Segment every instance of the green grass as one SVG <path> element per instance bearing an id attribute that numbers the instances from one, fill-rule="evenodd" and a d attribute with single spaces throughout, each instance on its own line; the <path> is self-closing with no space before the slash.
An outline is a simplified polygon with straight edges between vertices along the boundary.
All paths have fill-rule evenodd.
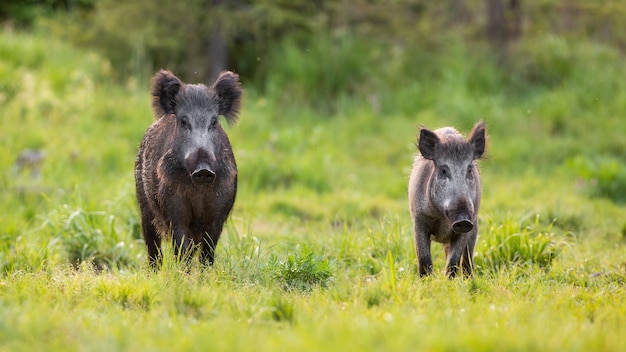
<path id="1" fill-rule="evenodd" d="M 273 90 L 264 95 L 244 83 L 247 88 L 240 125 L 227 128 L 240 169 L 238 198 L 217 249 L 215 266 L 206 270 L 194 261 L 188 269 L 174 260 L 171 244 L 165 244 L 163 269 L 155 273 L 147 268 L 134 192 L 133 168 L 135 153 L 143 132 L 152 121 L 147 84 L 131 78 L 122 86 L 113 83 L 107 61 L 91 53 L 78 51 L 48 37 L 3 31 L 0 40 L 0 190 L 0 350 L 52 350 L 247 350 L 264 351 L 287 350 L 554 350 L 622 350 L 626 328 L 626 290 L 624 173 L 626 93 L 624 65 L 611 49 L 546 37 L 538 43 L 547 51 L 525 46 L 515 49 L 528 54 L 509 76 L 457 45 L 441 57 L 443 66 L 415 78 L 394 76 L 397 62 L 360 89 L 345 85 L 344 75 L 324 84 L 338 92 L 349 91 L 355 96 L 326 96 L 338 100 L 328 109 L 302 101 L 318 84 L 297 86 L 295 103 L 289 104 L 289 90 L 276 91 L 306 57 L 296 48 L 281 48 L 292 62 L 275 78 Z M 476 253 L 476 275 L 470 279 L 445 279 L 443 246 L 433 244 L 434 275 L 420 280 L 417 270 L 406 192 L 418 126 L 453 125 L 466 132 L 477 119 L 486 119 L 490 136 L 487 160 L 482 161 L 483 196 Z M 17 157 L 24 149 L 45 150 L 45 157 L 39 167 L 16 168 Z M 349 50 L 362 54 L 362 45 L 348 41 L 344 51 L 335 52 L 337 65 L 357 65 Z M 320 41 L 309 64 L 314 65 L 329 42 Z M 298 79 L 320 74 L 322 67 L 310 67 Z M 354 67 L 354 74 L 364 81 L 373 72 Z M 543 75 L 555 67 L 555 76 Z"/>

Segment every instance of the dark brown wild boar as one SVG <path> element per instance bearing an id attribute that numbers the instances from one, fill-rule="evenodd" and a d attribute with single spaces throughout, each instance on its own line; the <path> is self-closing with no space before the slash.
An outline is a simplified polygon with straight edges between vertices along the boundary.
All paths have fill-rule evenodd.
<path id="1" fill-rule="evenodd" d="M 446 274 L 453 278 L 461 267 L 465 277 L 473 273 L 473 254 L 477 236 L 477 217 L 481 196 L 481 185 L 477 162 L 483 155 L 486 145 L 486 125 L 481 121 L 476 124 L 466 141 L 454 128 L 446 127 L 432 131 L 425 128 L 421 128 L 418 143 L 418 147 L 421 155 L 416 156 L 409 182 L 409 205 L 414 223 L 415 244 L 420 276 L 429 275 L 432 271 L 431 240 L 443 243 L 446 255 Z"/>
<path id="2" fill-rule="evenodd" d="M 201 84 L 186 84 L 169 71 L 161 70 L 152 79 L 151 91 L 152 97 L 152 107 L 156 121 L 150 126 L 143 138 L 136 159 L 135 167 L 136 193 L 141 213 L 142 233 L 148 250 L 149 264 L 155 268 L 161 261 L 161 239 L 171 235 L 176 257 L 188 257 L 190 249 L 200 246 L 202 263 L 213 264 L 214 254 L 223 226 L 234 204 L 237 188 L 237 169 L 230 142 L 218 119 L 222 115 L 230 125 L 236 123 L 241 104 L 242 89 L 237 75 L 231 72 L 223 72 L 211 87 Z"/>

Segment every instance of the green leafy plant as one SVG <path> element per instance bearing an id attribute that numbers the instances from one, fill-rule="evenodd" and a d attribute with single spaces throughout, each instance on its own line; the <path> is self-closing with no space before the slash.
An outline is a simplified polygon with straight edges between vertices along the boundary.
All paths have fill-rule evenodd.
<path id="1" fill-rule="evenodd" d="M 325 286 L 333 275 L 333 269 L 329 260 L 323 256 L 315 254 L 309 245 L 301 245 L 298 253 L 288 255 L 286 260 L 280 260 L 274 255 L 270 256 L 269 265 L 273 273 L 274 278 L 280 281 L 284 288 L 306 291 L 311 290 L 315 285 Z"/>
<path id="2" fill-rule="evenodd" d="M 62 226 L 58 229 L 57 234 L 64 246 L 69 261 L 73 264 L 79 264 L 84 262 L 91 263 L 97 268 L 101 269 L 105 267 L 119 267 L 128 266 L 131 262 L 129 246 L 120 236 L 115 227 L 115 216 L 103 212 L 93 211 L 89 212 L 82 209 L 77 209 L 70 212 L 64 221 Z"/>
<path id="3" fill-rule="evenodd" d="M 276 321 L 283 321 L 291 323 L 295 322 L 294 321 L 294 312 L 295 308 L 292 302 L 279 296 L 275 296 L 270 302 L 271 306 L 271 311 L 272 319 Z"/>
<path id="4" fill-rule="evenodd" d="M 537 266 L 541 268 L 548 268 L 560 253 L 565 241 L 551 232 L 551 226 L 544 230 L 539 228 L 539 217 L 537 216 L 534 223 L 528 226 L 509 220 L 501 224 L 490 224 L 485 238 L 481 241 L 475 257 L 475 264 L 478 271 L 496 273 L 503 269 L 521 265 Z"/>

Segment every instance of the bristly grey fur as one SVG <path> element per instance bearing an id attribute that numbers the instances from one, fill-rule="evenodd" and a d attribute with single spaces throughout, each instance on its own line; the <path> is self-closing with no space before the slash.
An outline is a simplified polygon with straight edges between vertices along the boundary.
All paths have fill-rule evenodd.
<path id="1" fill-rule="evenodd" d="M 433 131 L 421 127 L 417 145 L 421 153 L 415 159 L 409 182 L 409 207 L 414 223 L 415 245 L 420 276 L 428 275 L 432 272 L 431 241 L 436 241 L 444 244 L 446 255 L 446 274 L 451 277 L 456 276 L 458 270 L 462 270 L 465 277 L 473 274 L 473 253 L 477 235 L 477 214 L 480 206 L 481 186 L 477 162 L 482 157 L 485 150 L 486 139 L 484 121 L 476 124 L 467 139 L 450 126 Z"/>

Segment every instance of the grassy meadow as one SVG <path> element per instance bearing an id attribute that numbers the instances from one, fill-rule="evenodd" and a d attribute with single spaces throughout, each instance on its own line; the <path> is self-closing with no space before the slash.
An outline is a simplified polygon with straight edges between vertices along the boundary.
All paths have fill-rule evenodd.
<path id="1" fill-rule="evenodd" d="M 341 64 L 360 65 L 367 47 L 350 41 L 335 49 L 323 40 L 305 52 L 288 45 L 275 52 L 275 73 L 263 90 L 251 88 L 242 76 L 245 95 L 240 123 L 227 129 L 239 167 L 239 190 L 234 210 L 218 245 L 214 268 L 184 267 L 173 259 L 171 246 L 166 246 L 164 268 L 155 274 L 148 269 L 134 192 L 133 163 L 142 135 L 152 120 L 147 77 L 119 78 L 113 66 L 99 54 L 74 48 L 44 34 L 23 34 L 6 29 L 0 35 L 0 295 L 0 351 L 220 350 L 249 351 L 446 351 L 465 350 L 488 351 L 625 351 L 626 333 L 626 68 L 623 54 L 598 44 L 569 42 L 549 35 L 517 51 L 525 60 L 506 71 L 457 42 L 412 72 L 397 73 L 397 57 L 384 67 L 361 67 L 353 72 L 341 70 Z M 478 119 L 486 120 L 489 136 L 488 157 L 481 162 L 483 194 L 476 251 L 476 273 L 472 279 L 445 279 L 442 245 L 433 244 L 434 276 L 419 279 L 407 198 L 407 184 L 419 125 L 435 128 L 451 124 L 466 133 Z M 368 83 L 352 88 L 352 94 L 317 92 L 315 81 L 350 80 L 350 75 L 371 76 Z M 19 157 L 27 150 L 44 153 L 29 164 Z M 328 53 L 337 70 L 323 66 L 322 53 Z"/>

